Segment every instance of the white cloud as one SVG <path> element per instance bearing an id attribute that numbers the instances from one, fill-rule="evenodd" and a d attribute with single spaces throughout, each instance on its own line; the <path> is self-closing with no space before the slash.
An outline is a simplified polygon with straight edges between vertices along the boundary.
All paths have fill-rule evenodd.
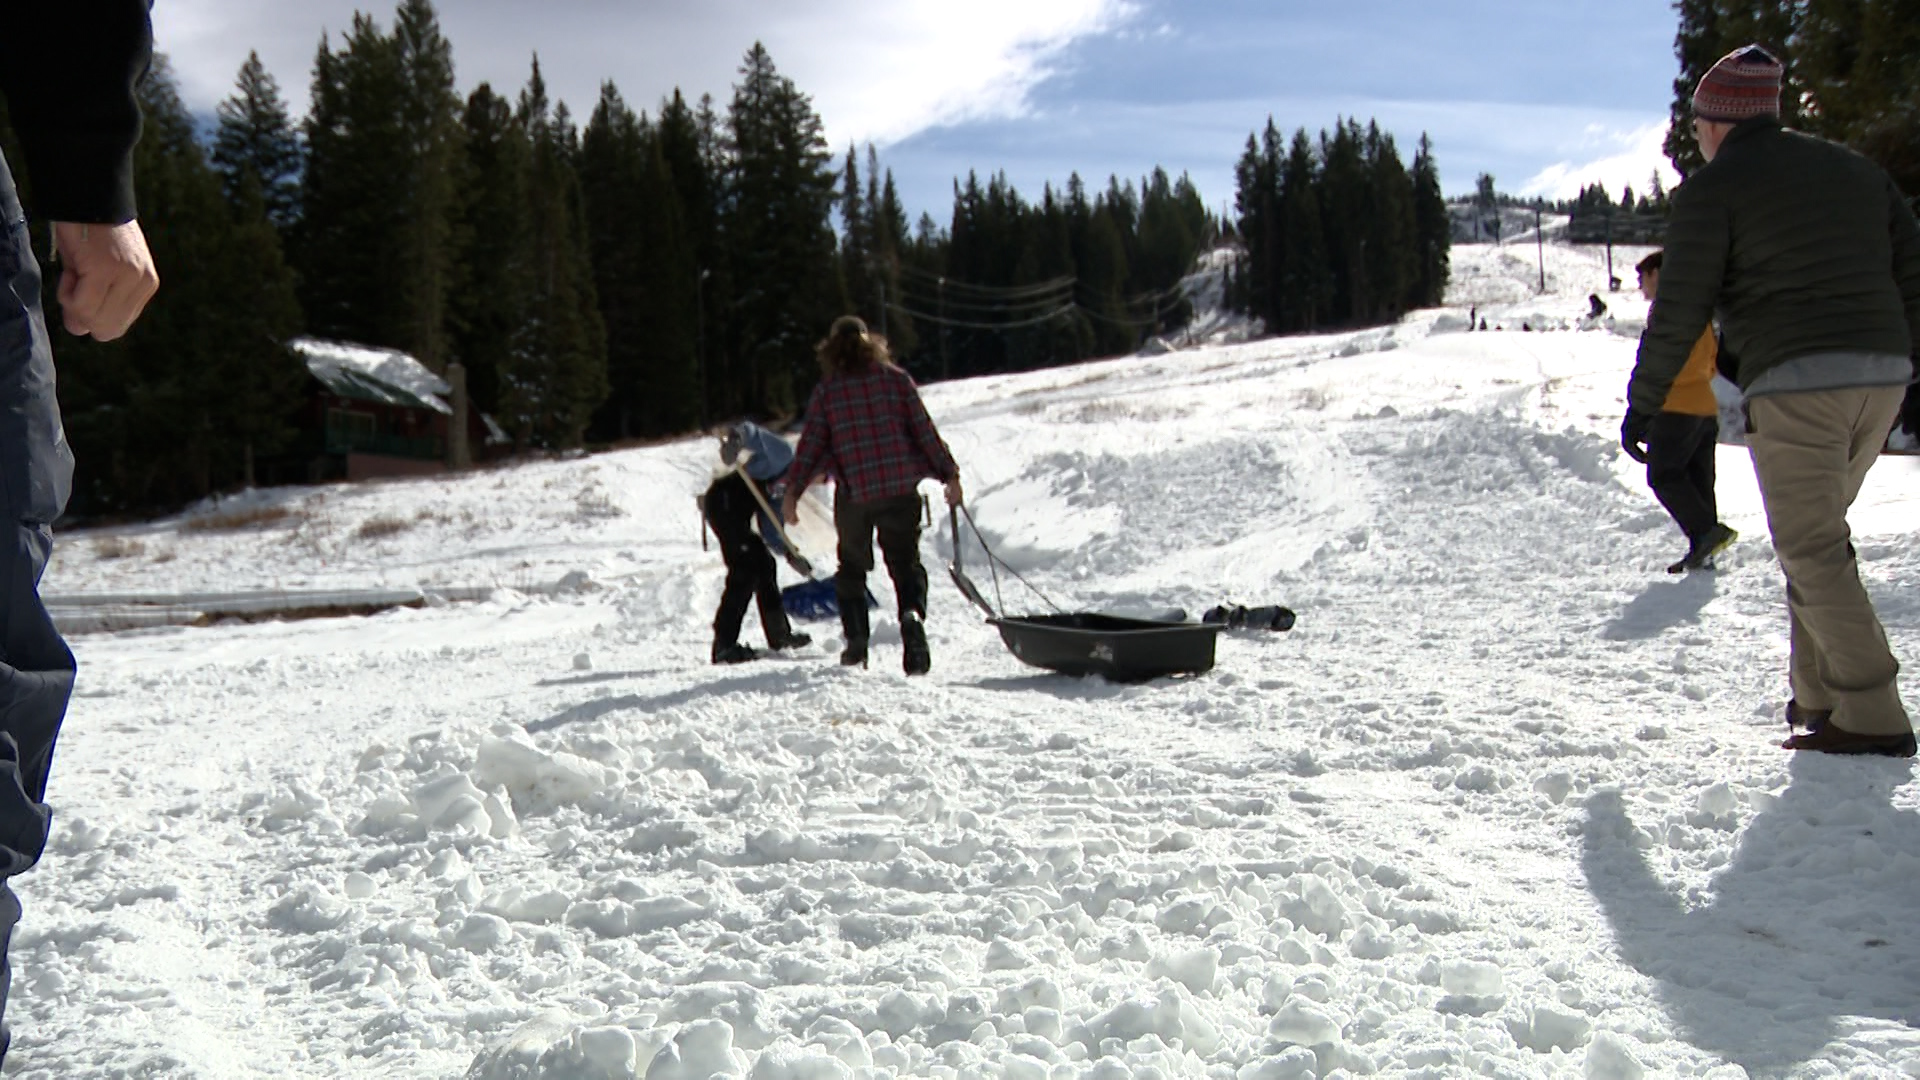
<path id="1" fill-rule="evenodd" d="M 1033 88 L 1057 70 L 1064 50 L 1076 40 L 1121 28 L 1139 13 L 1131 0 L 971 0 L 963 5 L 937 0 L 813 0 L 653 0 L 633 4 L 617 0 L 440 0 L 439 17 L 452 45 L 462 93 L 485 80 L 509 95 L 525 83 L 531 56 L 537 51 L 551 92 L 584 120 L 604 80 L 613 79 L 630 105 L 650 111 L 677 86 L 693 101 L 710 92 L 724 110 L 743 55 L 756 40 L 765 43 L 778 69 L 812 97 L 836 148 L 853 141 L 886 144 L 934 125 L 1023 115 Z M 337 47 L 361 0 L 170 0 L 155 9 L 156 44 L 171 55 L 189 107 L 206 111 L 231 92 L 233 79 L 250 48 L 258 50 L 297 114 L 305 110 L 314 54 L 324 32 Z M 390 28 L 393 4 L 370 5 L 377 22 Z"/>
<path id="2" fill-rule="evenodd" d="M 1583 133 L 1583 140 L 1573 153 L 1585 152 L 1580 159 L 1567 158 L 1541 169 L 1520 187 L 1518 194 L 1558 199 L 1576 197 L 1581 188 L 1599 182 L 1616 198 L 1629 185 L 1640 195 L 1649 193 L 1651 177 L 1657 172 L 1664 187 L 1670 191 L 1680 180 L 1663 150 L 1668 122 L 1661 120 L 1628 131 L 1591 124 Z"/>

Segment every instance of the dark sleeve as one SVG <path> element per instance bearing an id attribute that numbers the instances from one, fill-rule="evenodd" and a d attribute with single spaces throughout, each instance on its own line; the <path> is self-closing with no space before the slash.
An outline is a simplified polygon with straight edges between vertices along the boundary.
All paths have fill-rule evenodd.
<path id="1" fill-rule="evenodd" d="M 0 0 L 0 90 L 7 98 L 10 115 L 24 150 L 36 214 L 55 221 L 119 224 L 135 218 L 132 151 L 140 135 L 141 119 L 134 89 L 151 61 L 152 37 L 147 0 Z"/>
<path id="2" fill-rule="evenodd" d="M 1887 183 L 1894 262 L 1894 272 L 1903 300 L 1906 317 L 1913 343 L 1913 357 L 1920 362 L 1920 224 L 1895 183 L 1889 178 Z"/>
<path id="3" fill-rule="evenodd" d="M 1716 361 L 1716 368 L 1719 374 L 1728 381 L 1738 385 L 1739 362 L 1737 355 L 1727 348 L 1723 334 L 1717 338 Z"/>
<path id="4" fill-rule="evenodd" d="M 1731 239 L 1725 207 L 1684 184 L 1674 196 L 1658 293 L 1650 311 L 1646 331 L 1642 336 L 1627 393 L 1629 407 L 1651 414 L 1660 412 L 1672 384 L 1686 364 L 1693 347 L 1711 321 L 1724 274 Z"/>
<path id="5" fill-rule="evenodd" d="M 903 373 L 899 376 L 905 385 L 904 405 L 907 415 L 909 431 L 933 468 L 937 479 L 948 483 L 958 476 L 958 468 L 948 448 L 938 433 L 911 378 Z"/>

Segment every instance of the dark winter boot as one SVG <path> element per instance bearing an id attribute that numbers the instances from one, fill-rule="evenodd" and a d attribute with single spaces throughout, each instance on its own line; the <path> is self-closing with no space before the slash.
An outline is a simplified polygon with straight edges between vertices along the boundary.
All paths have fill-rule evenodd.
<path id="1" fill-rule="evenodd" d="M 1871 735 L 1850 732 L 1828 722 L 1813 732 L 1790 736 L 1782 745 L 1784 749 L 1844 755 L 1875 755 L 1904 758 L 1914 757 L 1917 749 L 1915 734 Z"/>
<path id="2" fill-rule="evenodd" d="M 910 612 L 902 617 L 901 630 L 903 645 L 903 669 L 906 675 L 915 676 L 927 673 L 931 667 L 930 653 L 923 621 L 919 614 Z"/>
<path id="3" fill-rule="evenodd" d="M 757 652 L 749 646 L 738 643 L 724 645 L 717 643 L 712 648 L 712 664 L 736 664 L 752 661 L 758 658 Z"/>
<path id="4" fill-rule="evenodd" d="M 1731 546 L 1738 538 L 1737 532 L 1723 524 L 1717 522 L 1691 543 L 1688 553 L 1678 562 L 1668 568 L 1668 573 L 1677 573 L 1694 570 L 1714 568 L 1714 557 Z"/>
<path id="5" fill-rule="evenodd" d="M 845 644 L 840 660 L 843 666 L 865 666 L 870 633 L 869 612 L 867 607 L 864 580 L 850 582 L 836 578 L 835 586 L 836 598 L 840 611 Z"/>
<path id="6" fill-rule="evenodd" d="M 768 642 L 771 650 L 782 651 L 802 648 L 811 644 L 812 640 L 809 634 L 789 629 L 781 636 Z"/>

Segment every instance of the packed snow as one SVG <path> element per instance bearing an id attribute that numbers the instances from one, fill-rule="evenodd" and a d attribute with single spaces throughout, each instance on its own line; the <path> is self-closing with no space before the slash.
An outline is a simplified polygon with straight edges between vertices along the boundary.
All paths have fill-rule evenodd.
<path id="1" fill-rule="evenodd" d="M 927 388 L 927 403 L 963 466 L 972 511 L 997 552 L 1057 604 L 1083 610 L 1288 604 L 1296 629 L 1224 633 L 1210 674 L 1129 686 L 1024 668 L 943 577 L 952 542 L 932 484 L 933 673 L 907 680 L 883 572 L 871 669 L 841 669 L 831 623 L 798 655 L 719 669 L 706 662 L 723 569 L 694 512 L 717 457 L 712 439 L 435 479 L 259 492 L 159 523 L 63 534 L 45 588 L 69 600 L 412 590 L 425 603 L 357 617 L 172 626 L 74 636 L 81 680 L 53 774 L 54 832 L 43 866 L 21 880 L 9 1074 L 34 1077 L 466 1077 L 472 1080 L 921 1077 L 1092 1078 L 1920 1076 L 1920 925 L 1911 917 L 1920 841 L 1911 763 L 1784 753 L 1786 611 L 1745 451 L 1720 448 L 1722 516 L 1743 535 L 1716 573 L 1664 574 L 1685 545 L 1616 443 L 1623 391 L 1645 302 L 1608 291 L 1602 250 L 1547 246 L 1545 295 L 1533 244 L 1456 247 L 1450 305 L 1377 330 L 1229 344 Z M 1920 656 L 1920 458 L 1878 464 L 1852 517 L 1863 570 L 1899 655 Z M 1044 610 L 1043 600 L 1003 579 L 1007 610 Z M 1469 309 L 1504 330 L 1465 333 Z M 1582 322 L 1596 291 L 1611 313 Z"/>

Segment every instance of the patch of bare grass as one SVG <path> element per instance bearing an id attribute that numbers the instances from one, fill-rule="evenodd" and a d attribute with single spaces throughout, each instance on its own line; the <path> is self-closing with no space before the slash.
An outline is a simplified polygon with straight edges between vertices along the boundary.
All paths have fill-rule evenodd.
<path id="1" fill-rule="evenodd" d="M 92 549 L 97 559 L 107 560 L 137 557 L 144 554 L 145 546 L 143 542 L 134 538 L 119 536 L 108 536 L 95 541 Z"/>
<path id="2" fill-rule="evenodd" d="M 377 515 L 362 522 L 355 532 L 355 538 L 365 540 L 373 540 L 400 534 L 410 530 L 414 524 L 414 520 L 392 515 Z"/>
<path id="3" fill-rule="evenodd" d="M 304 517 L 283 505 L 274 504 L 215 511 L 188 519 L 180 526 L 184 532 L 225 532 L 279 525 L 299 525 Z"/>

